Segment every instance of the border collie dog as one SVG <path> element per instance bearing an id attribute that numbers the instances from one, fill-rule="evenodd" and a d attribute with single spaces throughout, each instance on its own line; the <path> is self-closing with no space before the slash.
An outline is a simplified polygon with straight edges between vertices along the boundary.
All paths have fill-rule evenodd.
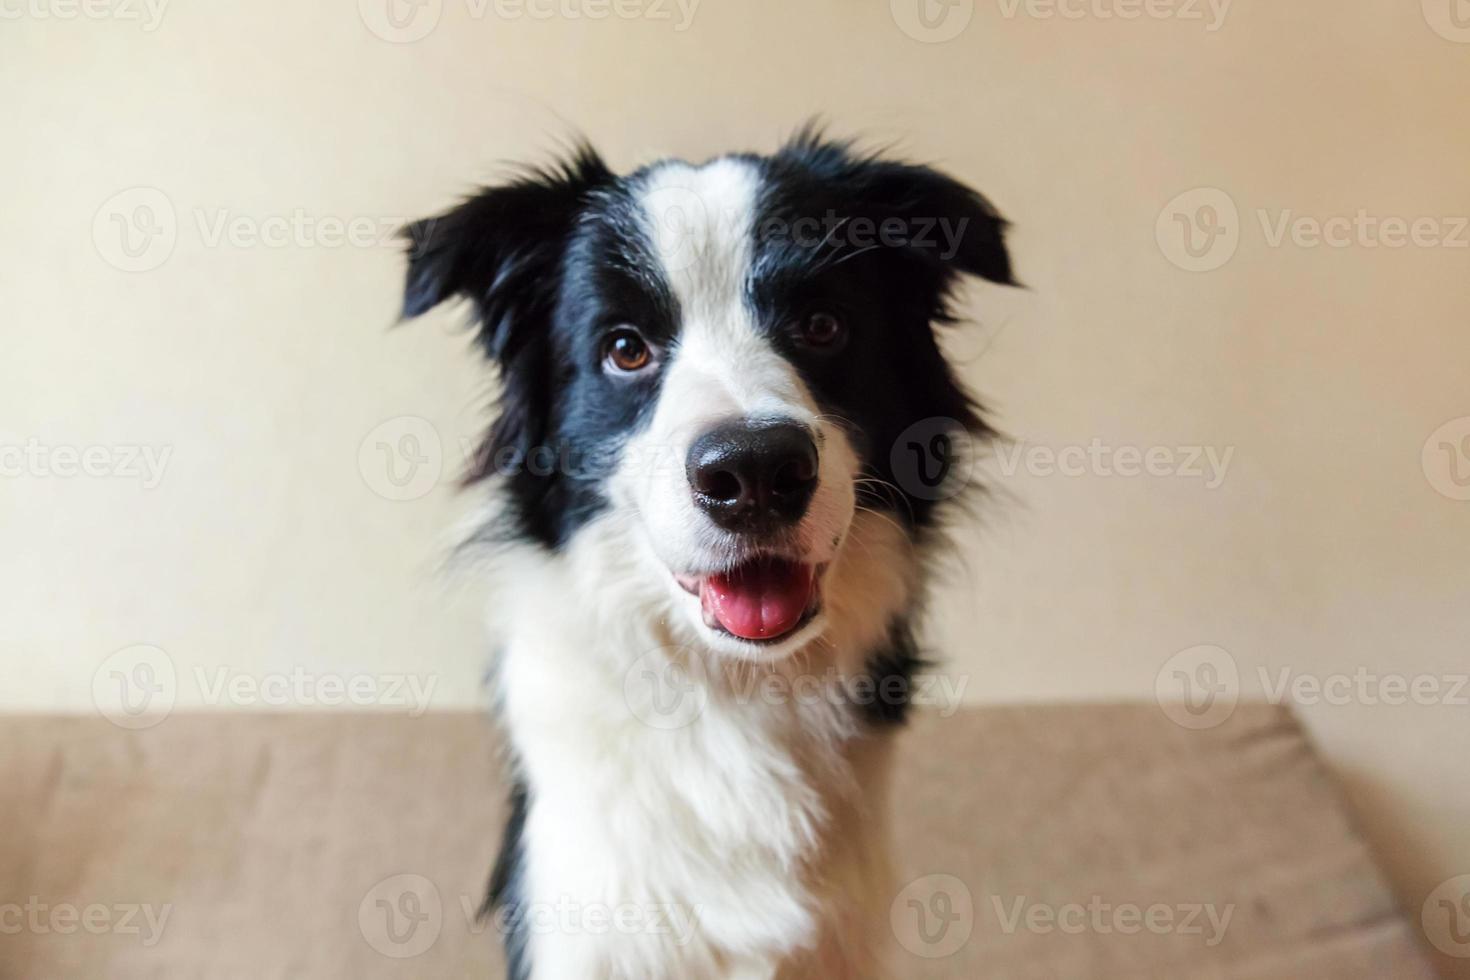
<path id="1" fill-rule="evenodd" d="M 559 164 L 483 190 L 444 214 L 411 224 L 404 316 L 412 318 L 456 296 L 473 303 L 478 343 L 500 376 L 500 409 L 468 478 L 489 487 L 489 512 L 472 537 L 486 546 L 498 709 L 511 753 L 512 807 L 486 905 L 498 916 L 513 980 L 753 980 L 884 977 L 891 900 L 884 790 L 892 736 L 903 719 L 919 658 L 911 630 L 946 497 L 907 471 L 913 430 L 983 439 L 989 430 L 935 342 L 961 275 L 1011 283 L 1003 220 L 981 194 L 932 169 L 862 152 L 808 128 L 773 155 L 733 154 L 699 164 L 665 160 L 620 177 L 585 145 Z"/>

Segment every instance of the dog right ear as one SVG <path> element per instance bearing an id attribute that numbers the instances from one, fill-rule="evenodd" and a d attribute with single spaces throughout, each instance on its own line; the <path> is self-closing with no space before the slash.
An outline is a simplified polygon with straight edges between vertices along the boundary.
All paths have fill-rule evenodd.
<path id="1" fill-rule="evenodd" d="M 560 260 L 578 213 L 588 193 L 613 179 L 613 175 L 590 145 L 580 144 L 566 160 L 550 168 L 530 171 L 510 183 L 485 188 L 448 212 L 408 224 L 398 235 L 408 243 L 408 266 L 402 310 L 404 318 L 413 318 L 456 296 L 474 302 L 480 327 L 478 339 L 486 354 L 504 363 L 512 358 L 524 325 L 550 316 Z"/>

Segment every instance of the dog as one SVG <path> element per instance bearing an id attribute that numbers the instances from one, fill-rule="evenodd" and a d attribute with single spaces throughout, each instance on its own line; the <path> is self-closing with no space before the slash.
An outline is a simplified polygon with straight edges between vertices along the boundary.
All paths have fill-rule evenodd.
<path id="1" fill-rule="evenodd" d="M 981 446 L 992 430 L 942 355 L 936 332 L 952 321 L 953 290 L 965 276 L 1014 285 L 1003 219 L 985 197 L 938 170 L 860 149 L 807 126 L 771 155 L 729 154 L 698 165 L 666 159 L 620 177 L 584 142 L 572 146 L 558 163 L 483 189 L 447 212 L 409 225 L 405 319 L 457 297 L 472 303 L 476 344 L 498 371 L 499 410 L 465 480 L 491 489 L 473 535 L 490 581 L 496 711 L 505 729 L 514 792 L 486 907 L 501 926 L 511 980 L 753 980 L 884 977 L 892 883 L 885 798 L 892 737 L 905 718 L 921 657 L 913 632 L 931 556 L 955 496 L 923 472 L 931 447 Z"/>

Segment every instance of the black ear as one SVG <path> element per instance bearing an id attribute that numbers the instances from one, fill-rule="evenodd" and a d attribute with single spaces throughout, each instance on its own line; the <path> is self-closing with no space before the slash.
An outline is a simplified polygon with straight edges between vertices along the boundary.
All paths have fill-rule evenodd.
<path id="1" fill-rule="evenodd" d="M 983 195 L 949 176 L 926 166 L 887 162 L 872 163 L 870 195 L 916 231 L 933 225 L 931 233 L 911 241 L 908 247 L 928 260 L 957 272 L 1008 285 L 1017 285 L 1004 239 L 1008 223 Z"/>
<path id="2" fill-rule="evenodd" d="M 399 233 L 407 242 L 409 263 L 402 311 L 405 318 L 415 317 L 456 295 L 474 302 L 480 324 L 480 341 L 487 354 L 503 361 L 512 353 L 517 332 L 537 319 L 549 316 L 560 259 L 579 211 L 590 192 L 614 177 L 590 146 L 579 145 L 567 160 L 551 168 L 530 171 L 510 183 L 486 188 L 447 213 L 411 223 Z"/>
<path id="3" fill-rule="evenodd" d="M 1006 285 L 1017 285 L 1004 239 L 1008 223 L 982 194 L 935 169 L 857 151 L 853 142 L 829 139 L 814 122 L 802 128 L 778 153 L 774 163 L 816 178 L 816 196 L 841 195 L 840 212 L 855 208 L 875 222 L 898 218 L 908 233 L 903 250 L 926 264 L 944 285 L 963 273 Z"/>
<path id="4" fill-rule="evenodd" d="M 454 297 L 468 298 L 477 310 L 479 346 L 499 364 L 500 384 L 499 410 L 465 478 L 470 483 L 493 475 L 499 467 L 512 467 L 529 500 L 545 494 L 529 469 L 516 465 L 546 439 L 551 410 L 549 329 L 560 285 L 561 262 L 571 234 L 589 194 L 615 178 L 595 152 L 584 143 L 564 162 L 549 169 L 528 171 L 512 182 L 487 188 L 446 213 L 412 223 L 399 233 L 408 243 L 408 267 L 402 315 L 411 319 Z M 528 510 L 527 522 L 538 519 Z"/>

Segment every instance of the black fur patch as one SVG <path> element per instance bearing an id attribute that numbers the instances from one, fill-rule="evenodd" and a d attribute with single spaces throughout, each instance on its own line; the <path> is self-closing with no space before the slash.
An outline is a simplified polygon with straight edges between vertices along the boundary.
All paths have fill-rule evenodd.
<path id="1" fill-rule="evenodd" d="M 899 726 L 907 721 L 914 697 L 914 675 L 931 664 L 919 652 L 913 632 L 905 620 L 891 626 L 887 643 L 867 659 L 867 673 L 871 686 L 858 705 L 869 725 L 879 729 Z"/>
<path id="2" fill-rule="evenodd" d="M 523 893 L 524 861 L 523 839 L 529 803 L 529 791 L 522 781 L 515 779 L 509 798 L 509 811 L 499 851 L 486 896 L 477 913 L 480 921 L 493 917 L 502 929 L 502 938 L 507 964 L 507 980 L 530 980 L 531 971 L 529 958 L 528 927 L 523 908 L 524 897 Z"/>

